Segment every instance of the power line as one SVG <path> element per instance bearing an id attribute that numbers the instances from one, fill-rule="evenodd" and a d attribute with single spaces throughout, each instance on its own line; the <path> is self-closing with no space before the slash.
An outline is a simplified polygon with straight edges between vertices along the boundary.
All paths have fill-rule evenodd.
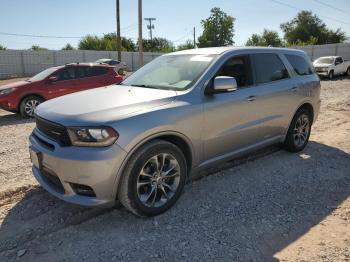
<path id="1" fill-rule="evenodd" d="M 350 12 L 342 10 L 342 9 L 336 7 L 323 2 L 318 0 L 313 0 L 316 2 L 320 4 L 336 10 L 342 12 L 346 14 L 350 14 Z"/>
<path id="2" fill-rule="evenodd" d="M 295 6 L 282 2 L 281 2 L 277 0 L 269 0 L 275 3 L 289 7 L 300 11 L 304 11 L 304 10 Z M 334 21 L 348 25 L 350 25 L 350 23 L 345 22 L 341 20 L 340 20 L 330 17 L 322 15 L 317 14 L 319 15 L 319 16 L 327 19 L 334 20 Z"/>

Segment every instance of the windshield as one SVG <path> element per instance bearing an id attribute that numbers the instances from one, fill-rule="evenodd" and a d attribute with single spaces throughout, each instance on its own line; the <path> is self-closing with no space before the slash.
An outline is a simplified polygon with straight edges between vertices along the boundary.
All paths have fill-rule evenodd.
<path id="1" fill-rule="evenodd" d="M 332 58 L 320 58 L 315 61 L 317 63 L 332 64 L 333 64 L 334 59 Z"/>
<path id="2" fill-rule="evenodd" d="M 129 85 L 150 88 L 154 88 L 176 90 L 184 90 L 190 87 L 201 75 L 207 67 L 208 67 L 215 56 L 213 55 L 198 55 L 189 54 L 185 55 L 166 55 L 158 57 L 141 68 L 122 82 L 121 85 Z"/>
<path id="3" fill-rule="evenodd" d="M 34 81 L 40 81 L 44 79 L 57 70 L 57 68 L 49 68 L 41 72 L 29 79 L 29 81 L 33 82 Z"/>

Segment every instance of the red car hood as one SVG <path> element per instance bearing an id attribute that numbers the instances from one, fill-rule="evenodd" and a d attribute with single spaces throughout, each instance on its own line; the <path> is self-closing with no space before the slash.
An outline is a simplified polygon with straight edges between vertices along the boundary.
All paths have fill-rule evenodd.
<path id="1" fill-rule="evenodd" d="M 0 90 L 10 88 L 16 88 L 20 87 L 25 86 L 31 83 L 32 82 L 22 81 L 16 81 L 18 82 L 8 83 L 0 86 Z"/>

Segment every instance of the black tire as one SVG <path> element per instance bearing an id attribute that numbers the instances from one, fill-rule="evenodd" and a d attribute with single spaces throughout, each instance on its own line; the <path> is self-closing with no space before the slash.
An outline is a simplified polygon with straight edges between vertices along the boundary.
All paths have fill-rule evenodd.
<path id="1" fill-rule="evenodd" d="M 30 118 L 34 117 L 34 111 L 35 107 L 33 110 L 31 114 L 30 112 L 26 106 L 28 106 L 29 103 L 34 103 L 36 104 L 35 108 L 37 106 L 41 103 L 44 102 L 44 99 L 38 96 L 33 95 L 31 96 L 25 97 L 21 102 L 20 104 L 19 111 L 22 117 L 26 118 Z"/>
<path id="2" fill-rule="evenodd" d="M 287 151 L 292 152 L 298 152 L 303 150 L 307 144 L 310 136 L 311 132 L 312 121 L 310 112 L 306 109 L 299 109 L 294 116 L 291 123 L 286 137 L 284 143 L 284 147 Z M 297 143 L 294 136 L 295 136 L 295 129 L 298 128 L 298 123 L 297 125 L 298 119 L 302 116 L 306 116 L 308 120 L 307 134 L 305 139 L 303 143 L 301 145 Z"/>
<path id="3" fill-rule="evenodd" d="M 120 69 L 119 68 L 117 72 L 119 75 L 123 75 L 121 76 L 125 75 L 124 70 L 125 69 L 121 68 Z"/>
<path id="4" fill-rule="evenodd" d="M 181 194 L 187 178 L 187 166 L 185 157 L 181 150 L 173 144 L 162 140 L 154 140 L 140 147 L 131 157 L 124 170 L 122 180 L 119 186 L 118 197 L 123 206 L 136 215 L 141 216 L 154 216 L 162 213 L 169 209 L 177 201 Z M 172 197 L 167 200 L 163 205 L 157 207 L 149 206 L 142 202 L 139 196 L 139 189 L 137 186 L 140 172 L 153 156 L 157 156 L 159 154 L 170 154 L 178 163 L 179 176 L 177 185 L 176 190 L 172 191 Z M 160 192 L 155 189 L 155 193 Z M 151 196 L 152 193 L 148 194 Z M 154 197 L 157 198 L 158 195 Z M 160 195 L 161 197 L 162 191 Z"/>
<path id="5" fill-rule="evenodd" d="M 346 72 L 345 75 L 350 76 L 350 67 L 348 67 Z"/>
<path id="6" fill-rule="evenodd" d="M 329 80 L 333 80 L 334 78 L 334 72 L 332 69 L 328 74 L 328 78 Z"/>

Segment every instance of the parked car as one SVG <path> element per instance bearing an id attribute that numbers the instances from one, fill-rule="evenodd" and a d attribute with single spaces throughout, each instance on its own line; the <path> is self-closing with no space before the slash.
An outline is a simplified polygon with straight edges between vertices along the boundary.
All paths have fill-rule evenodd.
<path id="1" fill-rule="evenodd" d="M 180 196 L 187 178 L 201 169 L 275 143 L 282 143 L 287 150 L 293 152 L 301 151 L 308 142 L 312 126 L 318 115 L 320 104 L 320 79 L 313 71 L 312 64 L 303 51 L 289 49 L 220 47 L 188 50 L 163 55 L 147 64 L 119 84 L 82 92 L 55 99 L 38 106 L 36 113 L 36 126 L 30 137 L 30 153 L 33 165 L 33 174 L 40 184 L 53 195 L 68 202 L 90 206 L 111 205 L 118 199 L 125 207 L 136 215 L 149 216 L 160 214 L 172 206 Z"/>
<path id="2" fill-rule="evenodd" d="M 124 75 L 128 68 L 127 69 L 127 64 L 125 62 L 117 61 L 119 60 L 109 59 L 100 59 L 96 61 L 95 62 L 95 63 L 106 64 L 110 65 L 115 67 L 119 75 Z"/>
<path id="3" fill-rule="evenodd" d="M 34 116 L 34 111 L 38 105 L 44 101 L 71 93 L 121 82 L 123 78 L 122 76 L 117 74 L 113 67 L 105 65 L 77 64 L 70 64 L 49 68 L 43 71 L 29 79 L 7 84 L 0 86 L 0 108 L 12 112 L 19 113 L 26 118 Z"/>
<path id="4" fill-rule="evenodd" d="M 335 75 L 340 75 L 345 74 L 349 76 L 350 76 L 350 61 L 342 60 L 344 59 L 340 56 L 328 56 L 324 57 L 321 57 L 317 59 L 313 62 L 313 65 L 317 74 L 320 76 L 324 76 L 330 78 L 328 79 L 333 79 Z"/>

